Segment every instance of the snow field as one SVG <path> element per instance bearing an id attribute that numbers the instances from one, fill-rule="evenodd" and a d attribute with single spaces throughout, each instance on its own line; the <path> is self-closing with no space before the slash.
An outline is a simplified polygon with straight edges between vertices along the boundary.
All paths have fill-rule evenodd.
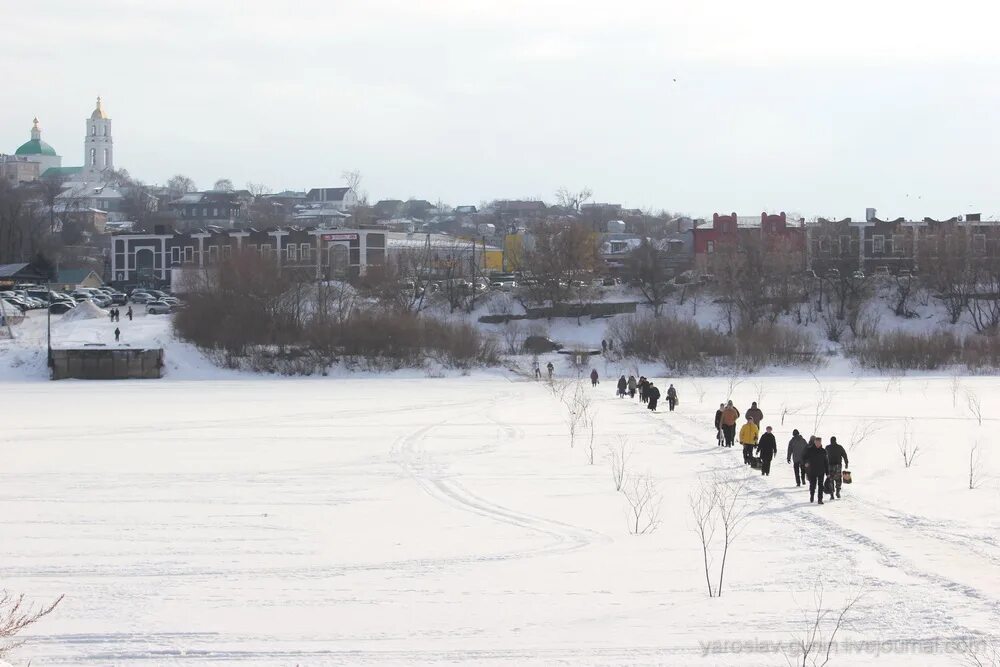
<path id="1" fill-rule="evenodd" d="M 860 586 L 866 591 L 840 635 L 849 641 L 940 640 L 996 630 L 1000 596 L 997 467 L 990 416 L 979 426 L 947 377 L 893 379 L 819 378 L 834 397 L 818 431 L 847 445 L 854 425 L 875 422 L 880 430 L 849 451 L 856 479 L 840 501 L 812 507 L 783 459 L 792 426 L 809 435 L 819 385 L 811 376 L 746 379 L 733 392 L 742 410 L 762 392 L 761 407 L 779 437 L 779 457 L 765 480 L 742 467 L 740 451 L 716 448 L 710 418 L 728 390 L 728 378 L 674 380 L 682 401 L 677 413 L 652 414 L 633 401 L 616 399 L 611 373 L 592 392 L 601 446 L 626 434 L 634 448 L 629 471 L 653 473 L 663 495 L 661 528 L 650 535 L 628 535 L 623 497 L 614 491 L 606 460 L 588 466 L 584 447 L 570 448 L 562 404 L 540 383 L 497 372 L 450 379 L 382 378 L 177 381 L 10 383 L 0 385 L 13 424 L 0 439 L 0 530 L 6 547 L 0 555 L 3 585 L 44 600 L 64 592 L 68 598 L 13 658 L 37 665 L 613 664 L 768 665 L 785 662 L 762 642 L 787 642 L 805 630 L 815 580 L 824 582 L 826 606 L 836 609 Z M 746 475 L 754 513 L 730 553 L 723 598 L 709 600 L 687 501 L 700 475 Z M 862 643 L 830 664 L 913 664 L 913 654 L 865 652 Z M 968 446 L 978 438 L 987 449 L 986 468 L 994 475 L 975 491 L 967 488 Z M 993 378 L 960 378 L 960 387 L 979 397 L 985 415 L 996 415 L 999 402 Z M 919 455 L 907 470 L 897 447 L 907 414 Z M 942 646 L 921 656 L 919 664 L 955 664 Z M 781 406 L 797 411 L 780 426 Z"/>

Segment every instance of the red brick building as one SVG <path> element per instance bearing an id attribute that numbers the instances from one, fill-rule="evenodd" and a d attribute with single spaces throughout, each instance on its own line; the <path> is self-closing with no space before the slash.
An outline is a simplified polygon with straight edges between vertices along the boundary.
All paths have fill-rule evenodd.
<path id="1" fill-rule="evenodd" d="M 734 244 L 739 247 L 753 243 L 760 243 L 766 251 L 773 252 L 792 253 L 804 267 L 807 244 L 806 231 L 803 222 L 788 224 L 785 212 L 776 215 L 761 213 L 759 217 L 747 217 L 737 216 L 735 212 L 728 215 L 713 214 L 712 226 L 696 226 L 693 230 L 693 249 L 696 269 L 707 270 L 712 256 L 727 244 Z"/>

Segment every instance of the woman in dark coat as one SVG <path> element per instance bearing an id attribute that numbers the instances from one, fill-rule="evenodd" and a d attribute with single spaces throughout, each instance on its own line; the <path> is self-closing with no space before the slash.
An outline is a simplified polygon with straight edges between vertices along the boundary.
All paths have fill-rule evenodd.
<path id="1" fill-rule="evenodd" d="M 624 398 L 626 394 L 627 390 L 627 380 L 623 374 L 618 381 L 617 386 L 617 394 L 620 398 Z"/>

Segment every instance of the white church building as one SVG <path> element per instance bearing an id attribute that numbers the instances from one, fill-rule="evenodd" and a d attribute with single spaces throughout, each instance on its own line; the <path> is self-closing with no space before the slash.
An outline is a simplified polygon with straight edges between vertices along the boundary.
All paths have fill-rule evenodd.
<path id="1" fill-rule="evenodd" d="M 106 174 L 114 170 L 114 150 L 111 126 L 111 120 L 104 111 L 101 98 L 98 96 L 95 108 L 85 122 L 84 153 L 84 165 L 79 167 L 62 167 L 62 158 L 53 147 L 41 139 L 41 129 L 37 117 L 33 122 L 30 140 L 18 147 L 13 155 L 22 161 L 39 163 L 39 176 L 43 178 L 65 178 L 68 188 L 86 184 L 91 187 L 99 187 L 106 182 Z"/>

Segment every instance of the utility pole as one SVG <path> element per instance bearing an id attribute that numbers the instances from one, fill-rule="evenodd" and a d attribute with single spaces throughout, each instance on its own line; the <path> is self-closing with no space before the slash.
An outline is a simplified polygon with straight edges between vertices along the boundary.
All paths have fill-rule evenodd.
<path id="1" fill-rule="evenodd" d="M 51 369 L 53 366 L 53 358 L 51 340 L 51 317 L 52 295 L 51 287 L 47 286 L 48 293 L 47 314 L 47 366 Z"/>

